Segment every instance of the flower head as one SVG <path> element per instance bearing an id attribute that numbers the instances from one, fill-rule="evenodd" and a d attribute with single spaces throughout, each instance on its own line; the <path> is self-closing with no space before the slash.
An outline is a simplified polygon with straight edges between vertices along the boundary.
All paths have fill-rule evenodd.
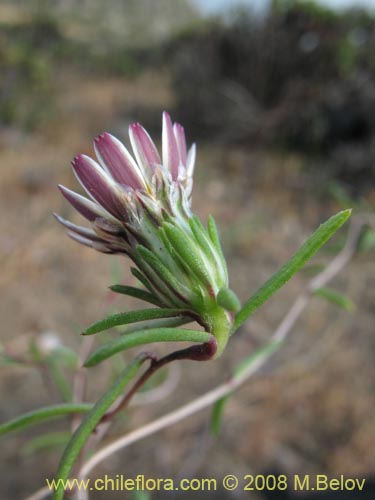
<path id="1" fill-rule="evenodd" d="M 98 162 L 84 155 L 77 155 L 72 163 L 74 173 L 89 197 L 84 197 L 63 186 L 59 186 L 63 195 L 79 213 L 91 223 L 91 228 L 78 226 L 56 215 L 57 220 L 68 229 L 68 234 L 78 242 L 105 253 L 124 253 L 136 264 L 133 273 L 149 291 L 160 306 L 183 309 L 218 338 L 225 336 L 225 344 L 233 319 L 225 299 L 228 282 L 226 265 L 213 219 L 209 221 L 208 230 L 191 211 L 192 179 L 195 162 L 195 144 L 187 151 L 184 129 L 180 124 L 171 122 L 169 115 L 164 111 L 162 133 L 162 157 L 145 129 L 138 123 L 130 125 L 129 134 L 133 156 L 119 140 L 107 133 L 98 136 L 93 143 Z"/>

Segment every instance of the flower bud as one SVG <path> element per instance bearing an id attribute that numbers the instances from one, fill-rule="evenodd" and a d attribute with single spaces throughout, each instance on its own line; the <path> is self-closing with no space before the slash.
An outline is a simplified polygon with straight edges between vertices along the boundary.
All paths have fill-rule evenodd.
<path id="1" fill-rule="evenodd" d="M 215 336 L 218 344 L 218 355 L 223 351 L 233 323 L 233 313 L 238 307 L 238 300 L 228 288 L 228 274 L 215 223 L 211 217 L 206 228 L 191 211 L 192 178 L 195 161 L 195 145 L 187 151 L 184 129 L 180 124 L 172 124 L 169 114 L 163 113 L 162 159 L 149 135 L 139 123 L 130 125 L 129 132 L 134 158 L 119 140 L 106 132 L 94 140 L 94 147 L 99 163 L 84 155 L 78 155 L 72 162 L 74 173 L 90 198 L 86 198 L 60 185 L 63 195 L 79 213 L 91 223 L 91 228 L 78 226 L 56 215 L 57 220 L 68 229 L 68 235 L 80 243 L 105 253 L 122 253 L 131 258 L 137 268 L 132 271 L 162 307 L 182 310 Z"/>

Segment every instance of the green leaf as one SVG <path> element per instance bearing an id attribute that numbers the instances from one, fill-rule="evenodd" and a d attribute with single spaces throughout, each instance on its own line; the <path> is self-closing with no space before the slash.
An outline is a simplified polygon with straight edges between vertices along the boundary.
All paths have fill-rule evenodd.
<path id="1" fill-rule="evenodd" d="M 314 291 L 314 295 L 321 297 L 334 304 L 340 307 L 349 312 L 353 312 L 356 308 L 355 304 L 347 297 L 340 293 L 336 291 L 326 287 L 322 287 Z"/>
<path id="2" fill-rule="evenodd" d="M 300 248 L 287 263 L 282 266 L 244 305 L 240 312 L 237 313 L 233 328 L 233 332 L 237 330 L 249 317 L 252 314 L 296 273 L 300 270 L 303 266 L 329 239 L 345 222 L 351 214 L 351 210 L 345 210 L 330 218 L 315 231 Z"/>
<path id="3" fill-rule="evenodd" d="M 328 185 L 328 191 L 339 205 L 341 209 L 346 209 L 355 205 L 355 201 L 349 197 L 349 196 L 346 190 L 339 184 L 335 182 L 333 182 Z"/>
<path id="4" fill-rule="evenodd" d="M 221 259 L 223 268 L 226 269 L 226 262 L 224 254 L 222 249 L 220 237 L 216 223 L 213 217 L 213 216 L 210 215 L 208 219 L 207 228 L 208 226 L 208 233 L 212 242 L 214 245 Z"/>
<path id="5" fill-rule="evenodd" d="M 196 342 L 200 343 L 209 341 L 211 336 L 209 333 L 202 331 L 185 329 L 171 328 L 152 328 L 128 334 L 115 339 L 108 343 L 101 346 L 90 355 L 85 364 L 86 367 L 90 367 L 95 365 L 112 356 L 117 353 L 136 346 L 156 342 L 173 342 L 177 341 Z"/>
<path id="6" fill-rule="evenodd" d="M 23 446 L 21 451 L 26 455 L 31 455 L 45 449 L 53 448 L 62 446 L 66 445 L 72 434 L 68 431 L 57 431 L 59 432 L 54 432 L 35 437 Z"/>
<path id="7" fill-rule="evenodd" d="M 370 228 L 365 228 L 360 238 L 358 246 L 360 251 L 366 252 L 374 248 L 375 246 L 375 230 L 374 230 Z"/>
<path id="8" fill-rule="evenodd" d="M 211 417 L 210 430 L 214 437 L 218 436 L 220 431 L 222 420 L 224 412 L 224 409 L 229 398 L 229 396 L 224 396 L 224 397 L 216 401 L 216 402 L 213 407 Z"/>
<path id="9" fill-rule="evenodd" d="M 137 298 L 141 300 L 145 301 L 160 307 L 162 304 L 153 294 L 141 289 L 134 287 L 117 284 L 109 287 L 113 292 L 126 295 Z"/>
<path id="10" fill-rule="evenodd" d="M 248 356 L 243 359 L 238 363 L 233 372 L 235 378 L 241 376 L 259 357 L 268 356 L 277 350 L 281 346 L 282 342 L 276 341 L 271 341 L 259 348 Z"/>
<path id="11" fill-rule="evenodd" d="M 88 412 L 92 408 L 92 404 L 84 404 L 66 403 L 42 408 L 26 413 L 14 419 L 0 425 L 0 436 L 9 432 L 21 430 L 32 425 L 33 425 L 71 414 Z"/>
<path id="12" fill-rule="evenodd" d="M 29 351 L 32 361 L 36 364 L 40 364 L 44 359 L 45 355 L 41 352 L 39 347 L 34 337 L 30 337 L 29 347 Z"/>
<path id="13" fill-rule="evenodd" d="M 26 361 L 14 359 L 11 357 L 0 353 L 0 366 L 12 365 L 17 364 L 22 364 L 26 363 Z"/>
<path id="14" fill-rule="evenodd" d="M 68 479 L 73 466 L 79 455 L 82 448 L 91 434 L 99 423 L 104 415 L 119 396 L 123 393 L 126 386 L 134 377 L 141 365 L 148 357 L 145 353 L 139 356 L 124 370 L 98 402 L 92 407 L 72 436 L 62 456 L 56 477 L 56 481 L 59 481 L 59 485 L 54 494 L 54 500 L 62 500 L 64 496 L 64 490 L 61 484 Z"/>
<path id="15" fill-rule="evenodd" d="M 219 290 L 219 291 L 216 298 L 217 304 L 229 311 L 237 311 L 241 308 L 241 304 L 237 296 L 231 289 L 227 288 L 223 288 Z"/>
<path id="16" fill-rule="evenodd" d="M 143 284 L 152 294 L 153 288 L 146 277 L 140 272 L 137 268 L 131 267 L 131 272 L 134 277 L 139 280 L 140 283 Z"/>
<path id="17" fill-rule="evenodd" d="M 72 402 L 72 390 L 70 385 L 64 374 L 60 368 L 59 363 L 59 358 L 55 359 L 53 355 L 49 355 L 46 361 L 49 369 L 50 374 L 63 400 L 67 402 Z"/>
<path id="18" fill-rule="evenodd" d="M 76 368 L 78 361 L 78 356 L 76 352 L 72 349 L 64 345 L 60 345 L 55 347 L 49 357 L 53 357 L 55 361 L 72 370 Z"/>
<path id="19" fill-rule="evenodd" d="M 186 311 L 178 309 L 167 309 L 158 308 L 154 309 L 145 309 L 116 314 L 103 319 L 96 322 L 87 328 L 83 333 L 83 335 L 91 335 L 117 326 L 144 321 L 151 319 L 175 317 L 178 316 L 187 315 Z"/>
<path id="20" fill-rule="evenodd" d="M 165 318 L 152 320 L 141 323 L 136 324 L 125 328 L 125 330 L 121 332 L 121 335 L 126 335 L 130 333 L 153 328 L 161 328 L 182 326 L 182 325 L 193 322 L 195 320 L 189 316 L 181 316 L 179 317 Z"/>

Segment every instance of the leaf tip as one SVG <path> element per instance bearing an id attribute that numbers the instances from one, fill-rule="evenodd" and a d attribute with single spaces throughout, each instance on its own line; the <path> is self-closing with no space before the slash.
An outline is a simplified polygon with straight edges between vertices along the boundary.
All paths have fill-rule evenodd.
<path id="1" fill-rule="evenodd" d="M 91 356 L 89 356 L 83 364 L 83 367 L 88 368 L 89 368 L 95 365 L 96 364 L 95 359 Z"/>
<path id="2" fill-rule="evenodd" d="M 341 212 L 344 216 L 345 213 L 345 219 L 349 218 L 351 216 L 353 209 L 351 208 L 347 208 L 349 209 L 344 210 Z"/>

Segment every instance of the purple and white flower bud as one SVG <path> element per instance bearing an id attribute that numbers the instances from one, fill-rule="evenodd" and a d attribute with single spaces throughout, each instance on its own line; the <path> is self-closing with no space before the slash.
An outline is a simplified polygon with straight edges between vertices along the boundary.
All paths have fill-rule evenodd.
<path id="1" fill-rule="evenodd" d="M 216 337 L 218 344 L 218 355 L 223 350 L 233 323 L 232 300 L 225 300 L 228 281 L 226 265 L 213 219 L 210 219 L 207 229 L 191 211 L 191 199 L 196 151 L 194 145 L 187 151 L 184 129 L 180 124 L 173 124 L 168 114 L 164 111 L 162 135 L 162 160 L 152 139 L 140 124 L 130 124 L 129 133 L 133 156 L 119 140 L 106 132 L 94 140 L 94 147 L 99 163 L 84 155 L 77 155 L 72 163 L 74 173 L 90 198 L 84 197 L 63 186 L 59 186 L 63 195 L 78 212 L 92 224 L 90 229 L 76 225 L 56 215 L 57 220 L 67 228 L 69 236 L 83 244 L 105 253 L 124 253 L 137 265 L 135 274 L 162 307 L 183 309 Z"/>

